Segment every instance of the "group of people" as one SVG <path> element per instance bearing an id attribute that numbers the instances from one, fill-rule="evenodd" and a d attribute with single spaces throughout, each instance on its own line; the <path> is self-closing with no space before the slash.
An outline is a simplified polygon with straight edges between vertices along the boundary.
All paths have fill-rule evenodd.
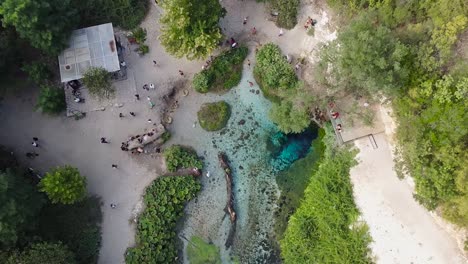
<path id="1" fill-rule="evenodd" d="M 333 109 L 335 105 L 332 101 L 331 103 L 330 101 L 329 106 L 331 108 L 330 113 L 330 117 L 331 115 L 332 119 L 337 120 L 340 115 L 340 113 L 336 111 L 333 110 Z M 336 127 L 336 131 L 340 133 L 342 132 L 342 124 L 337 122 Z"/>
<path id="2" fill-rule="evenodd" d="M 312 27 L 316 25 L 317 21 L 318 20 L 313 19 L 309 16 L 304 25 L 304 27 L 306 30 L 310 27 L 308 26 L 312 26 Z"/>

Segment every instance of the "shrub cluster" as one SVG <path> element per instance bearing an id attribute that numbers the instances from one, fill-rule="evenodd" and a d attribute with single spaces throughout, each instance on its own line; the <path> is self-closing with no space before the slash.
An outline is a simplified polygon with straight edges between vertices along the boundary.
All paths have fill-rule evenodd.
<path id="1" fill-rule="evenodd" d="M 201 188 L 200 183 L 191 176 L 178 176 L 174 177 L 164 177 L 156 179 L 146 190 L 144 198 L 145 206 L 145 210 L 140 216 L 138 222 L 136 240 L 137 246 L 127 249 L 126 258 L 126 263 L 130 264 L 151 263 L 174 263 L 177 256 L 176 243 L 176 234 L 175 230 L 177 221 L 181 217 L 185 203 L 194 197 Z"/>
<path id="2" fill-rule="evenodd" d="M 195 90 L 201 93 L 206 93 L 211 90 L 220 91 L 229 89 L 239 84 L 241 79 L 243 62 L 248 53 L 248 49 L 245 47 L 239 47 L 239 48 L 228 50 L 213 60 L 211 66 L 207 69 L 205 69 L 195 75 L 193 81 L 193 85 Z"/>
<path id="3" fill-rule="evenodd" d="M 367 225 L 357 222 L 359 212 L 354 202 L 351 182 L 349 176 L 349 170 L 355 163 L 353 153 L 345 149 L 337 150 L 332 150 L 332 146 L 325 143 L 327 147 L 317 170 L 312 176 L 305 192 L 304 198 L 296 212 L 291 216 L 285 234 L 284 239 L 280 240 L 281 253 L 285 263 L 371 263 L 368 245 L 371 241 Z"/>
<path id="4" fill-rule="evenodd" d="M 170 172 L 174 172 L 179 169 L 190 168 L 194 168 L 203 169 L 203 164 L 197 155 L 195 151 L 183 147 L 179 145 L 174 145 L 165 149 L 163 154 L 165 159 L 167 168 Z"/>
<path id="5" fill-rule="evenodd" d="M 209 103 L 205 103 L 197 113 L 199 123 L 202 128 L 208 131 L 216 131 L 221 129 L 225 127 L 230 117 L 230 108 L 229 104 L 224 101 Z"/>
<path id="6" fill-rule="evenodd" d="M 66 109 L 65 94 L 63 88 L 46 85 L 43 85 L 41 88 L 38 100 L 37 107 L 41 109 L 44 113 L 51 114 L 57 114 L 61 112 Z"/>
<path id="7" fill-rule="evenodd" d="M 276 45 L 272 43 L 268 43 L 261 48 L 256 55 L 256 63 L 254 69 L 254 77 L 265 95 L 270 98 L 278 97 L 278 93 L 282 90 L 288 90 L 295 89 L 298 84 L 298 79 L 293 69 L 282 54 L 280 48 Z"/>
<path id="8" fill-rule="evenodd" d="M 272 6 L 274 10 L 278 12 L 278 16 L 276 21 L 276 25 L 279 27 L 283 28 L 290 29 L 294 28 L 297 23 L 297 17 L 298 9 L 300 2 L 299 0 L 272 0 Z"/>
<path id="9" fill-rule="evenodd" d="M 189 263 L 194 264 L 222 264 L 221 259 L 219 251 L 221 251 L 215 245 L 205 242 L 201 237 L 194 236 L 190 239 L 190 243 L 187 246 L 187 254 Z"/>

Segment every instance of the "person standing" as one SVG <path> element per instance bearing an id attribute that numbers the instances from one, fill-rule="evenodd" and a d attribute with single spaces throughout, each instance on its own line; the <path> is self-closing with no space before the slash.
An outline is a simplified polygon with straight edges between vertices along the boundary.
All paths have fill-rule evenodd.
<path id="1" fill-rule="evenodd" d="M 110 143 L 106 140 L 106 138 L 105 137 L 101 137 L 101 139 L 100 140 L 102 144 Z"/>
<path id="2" fill-rule="evenodd" d="M 116 164 L 112 164 L 112 168 L 115 169 L 119 168 L 118 167 Z"/>
<path id="3" fill-rule="evenodd" d="M 135 94 L 135 96 L 136 100 L 140 100 L 139 94 Z"/>
<path id="4" fill-rule="evenodd" d="M 157 64 L 156 60 L 153 60 L 153 66 L 157 66 Z"/>
<path id="5" fill-rule="evenodd" d="M 183 71 L 179 70 L 179 74 L 182 76 L 184 76 L 184 75 Z"/>
<path id="6" fill-rule="evenodd" d="M 130 115 L 134 117 L 135 117 L 135 113 L 134 112 L 130 112 Z"/>

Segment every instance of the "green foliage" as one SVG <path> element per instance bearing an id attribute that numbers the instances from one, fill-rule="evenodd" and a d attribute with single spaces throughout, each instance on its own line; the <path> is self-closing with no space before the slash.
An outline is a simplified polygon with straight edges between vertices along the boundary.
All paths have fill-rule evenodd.
<path id="1" fill-rule="evenodd" d="M 99 24 L 112 22 L 114 26 L 118 26 L 128 30 L 133 29 L 139 26 L 145 17 L 149 8 L 150 1 L 144 0 L 101 0 L 99 1 L 91 0 L 74 1 L 74 8 L 77 10 L 81 17 L 81 26 L 93 26 Z"/>
<path id="2" fill-rule="evenodd" d="M 77 263 L 74 258 L 74 254 L 64 245 L 60 243 L 55 243 L 41 242 L 33 244 L 28 248 L 19 254 L 16 252 L 8 257 L 6 260 L 6 264 L 35 264 L 39 263 L 56 264 L 73 264 Z"/>
<path id="3" fill-rule="evenodd" d="M 359 214 L 353 199 L 352 186 L 349 177 L 349 170 L 355 164 L 354 153 L 344 149 L 334 150 L 328 146 L 318 168 L 312 176 L 304 194 L 304 198 L 296 212 L 290 218 L 284 237 L 280 242 L 282 256 L 285 263 L 372 263 L 368 246 L 371 241 L 367 226 L 357 221 Z"/>
<path id="4" fill-rule="evenodd" d="M 161 138 L 163 142 L 164 143 L 168 141 L 171 137 L 171 133 L 169 131 L 165 131 L 162 135 Z"/>
<path id="5" fill-rule="evenodd" d="M 437 29 L 434 30 L 432 34 L 430 43 L 437 49 L 439 58 L 443 63 L 447 61 L 451 57 L 452 53 L 452 47 L 457 40 L 457 36 L 465 29 L 468 23 L 468 17 L 460 15 L 455 17 L 450 21 L 446 24 Z"/>
<path id="6" fill-rule="evenodd" d="M 80 172 L 75 168 L 67 165 L 62 167 L 57 167 L 51 171 L 47 173 L 41 180 L 39 184 L 40 191 L 45 192 L 50 200 L 54 203 L 71 204 L 81 201 L 85 198 L 86 194 L 86 179 L 78 173 Z"/>
<path id="7" fill-rule="evenodd" d="M 170 172 L 176 172 L 178 169 L 193 168 L 203 169 L 203 164 L 197 155 L 195 151 L 178 145 L 174 145 L 165 149 L 163 154 L 165 159 L 167 168 Z"/>
<path id="8" fill-rule="evenodd" d="M 330 69 L 333 80 L 330 84 L 338 88 L 366 95 L 371 95 L 381 91 L 392 94 L 394 94 L 403 86 L 408 83 L 410 70 L 407 61 L 410 53 L 408 47 L 401 43 L 391 35 L 390 29 L 384 26 L 380 25 L 375 26 L 372 15 L 367 14 L 363 14 L 355 20 L 339 34 L 338 39 L 324 48 L 321 65 L 323 71 Z"/>
<path id="9" fill-rule="evenodd" d="M 0 13 L 2 20 L 4 26 L 13 26 L 21 37 L 28 40 L 35 47 L 51 55 L 57 55 L 67 46 L 69 37 L 73 28 L 78 24 L 78 17 L 74 9 L 72 8 L 70 0 L 50 0 L 46 1 L 36 0 L 3 0 L 0 5 Z"/>
<path id="10" fill-rule="evenodd" d="M 299 0 L 273 0 L 271 1 L 273 9 L 279 13 L 277 17 L 276 24 L 277 26 L 281 28 L 292 29 L 297 23 L 297 14 L 300 2 Z"/>
<path id="11" fill-rule="evenodd" d="M 169 263 L 176 262 L 177 253 L 176 246 L 176 223 L 183 214 L 184 205 L 200 191 L 201 187 L 200 183 L 191 176 L 169 176 L 156 179 L 146 190 L 144 198 L 145 210 L 139 217 L 137 228 L 136 242 L 136 246 L 132 248 L 128 248 L 125 258 L 127 264 L 154 263 Z"/>
<path id="12" fill-rule="evenodd" d="M 66 106 L 64 90 L 58 87 L 43 85 L 41 88 L 39 96 L 37 105 L 44 113 L 51 114 L 57 114 L 61 112 L 66 109 Z"/>
<path id="13" fill-rule="evenodd" d="M 275 232 L 278 240 L 282 238 L 284 232 L 287 226 L 288 221 L 290 217 L 295 211 L 299 207 L 300 203 L 303 198 L 305 190 L 309 182 L 311 176 L 317 169 L 319 164 L 319 160 L 323 155 L 325 146 L 323 142 L 324 130 L 320 128 L 318 137 L 312 142 L 311 150 L 306 157 L 295 162 L 286 170 L 279 173 L 276 177 L 276 181 L 281 192 L 281 194 L 278 200 L 279 202 L 278 207 L 275 213 Z"/>
<path id="14" fill-rule="evenodd" d="M 111 98 L 115 93 L 115 88 L 112 86 L 110 73 L 103 68 L 91 67 L 85 73 L 82 80 L 83 80 L 84 84 L 89 91 L 91 95 L 96 97 L 100 99 L 105 98 Z"/>
<path id="15" fill-rule="evenodd" d="M 45 202 L 42 195 L 35 190 L 34 186 L 27 182 L 20 171 L 8 169 L 0 172 L 0 248 L 7 248 L 15 245 L 18 240 L 22 237 L 26 231 L 33 229 L 35 221 L 34 221 Z"/>
<path id="16" fill-rule="evenodd" d="M 25 64 L 22 68 L 22 70 L 28 74 L 28 77 L 31 82 L 37 85 L 40 85 L 45 83 L 52 77 L 52 73 L 51 72 L 48 68 L 47 64 L 44 63 L 39 61 L 34 61 L 29 64 Z"/>
<path id="17" fill-rule="evenodd" d="M 282 54 L 280 48 L 276 45 L 272 43 L 268 43 L 259 50 L 256 55 L 256 63 L 254 69 L 254 75 L 262 90 L 267 97 L 273 97 L 277 96 L 280 90 L 288 90 L 295 89 L 298 84 L 298 79 L 293 69 Z"/>
<path id="18" fill-rule="evenodd" d="M 149 53 L 149 46 L 142 44 L 141 45 L 140 44 L 138 48 L 138 52 L 140 55 L 144 55 L 148 53 Z"/>
<path id="19" fill-rule="evenodd" d="M 77 262 L 83 264 L 88 264 L 97 263 L 101 241 L 100 225 L 102 220 L 101 203 L 100 199 L 96 197 L 88 197 L 83 200 L 72 205 L 50 204 L 43 209 L 39 221 L 39 235 L 43 238 L 49 241 L 63 241 L 75 253 Z"/>
<path id="20" fill-rule="evenodd" d="M 165 0 L 160 3 L 164 10 L 164 13 L 160 21 L 162 25 L 162 33 L 160 37 L 161 41 L 167 52 L 179 58 L 186 56 L 189 60 L 205 58 L 215 50 L 218 44 L 222 39 L 221 29 L 218 24 L 220 18 L 224 16 L 225 12 L 218 0 L 200 0 L 195 3 L 189 0 Z"/>
<path id="21" fill-rule="evenodd" d="M 245 47 L 241 47 L 229 50 L 214 58 L 209 68 L 202 71 L 194 75 L 193 85 L 195 90 L 201 93 L 205 93 L 211 90 L 215 90 L 216 91 L 229 89 L 238 85 L 241 79 L 243 62 L 248 54 L 248 49 Z"/>
<path id="22" fill-rule="evenodd" d="M 135 38 L 136 43 L 141 44 L 143 44 L 146 40 L 147 36 L 147 32 L 146 29 L 142 28 L 143 27 L 138 27 L 132 31 L 132 37 Z"/>
<path id="23" fill-rule="evenodd" d="M 311 120 L 308 114 L 306 109 L 301 108 L 294 106 L 292 102 L 288 101 L 283 101 L 278 104 L 274 103 L 269 115 L 270 119 L 275 123 L 282 132 L 287 133 L 300 133 L 304 131 L 310 124 Z"/>
<path id="24" fill-rule="evenodd" d="M 230 117 L 230 108 L 229 104 L 224 101 L 212 103 L 207 103 L 203 104 L 197 114 L 199 123 L 201 127 L 207 131 L 216 131 L 221 129 L 225 127 Z"/>
<path id="25" fill-rule="evenodd" d="M 11 29 L 6 29 L 0 26 L 0 73 L 4 74 L 8 73 L 12 70 L 13 66 L 16 66 L 18 58 L 20 57 L 19 54 L 20 49 L 18 48 L 19 42 L 17 39 L 18 38 L 14 30 L 10 28 Z"/>
<path id="26" fill-rule="evenodd" d="M 187 254 L 189 263 L 194 264 L 221 264 L 221 260 L 219 250 L 216 246 L 205 242 L 201 237 L 193 236 L 187 246 Z"/>

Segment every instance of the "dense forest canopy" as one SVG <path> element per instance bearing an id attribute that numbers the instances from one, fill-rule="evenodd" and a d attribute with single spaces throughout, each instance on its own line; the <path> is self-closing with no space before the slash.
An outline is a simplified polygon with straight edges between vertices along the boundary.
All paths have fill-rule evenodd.
<path id="1" fill-rule="evenodd" d="M 467 172 L 468 156 L 465 151 L 468 144 L 468 115 L 466 111 L 468 104 L 468 71 L 467 54 L 460 54 L 456 49 L 456 45 L 468 45 L 464 43 L 458 43 L 459 36 L 467 33 L 468 19 L 468 4 L 463 0 L 445 1 L 341 1 L 333 0 L 328 2 L 338 10 L 347 12 L 351 22 L 341 30 L 337 40 L 324 48 L 321 62 L 322 74 L 332 65 L 331 80 L 325 84 L 337 91 L 342 89 L 376 98 L 385 95 L 392 101 L 398 123 L 397 137 L 399 142 L 399 150 L 404 162 L 399 165 L 414 177 L 416 184 L 416 198 L 430 209 L 440 208 L 447 219 L 464 226 L 468 226 L 468 179 Z"/>

